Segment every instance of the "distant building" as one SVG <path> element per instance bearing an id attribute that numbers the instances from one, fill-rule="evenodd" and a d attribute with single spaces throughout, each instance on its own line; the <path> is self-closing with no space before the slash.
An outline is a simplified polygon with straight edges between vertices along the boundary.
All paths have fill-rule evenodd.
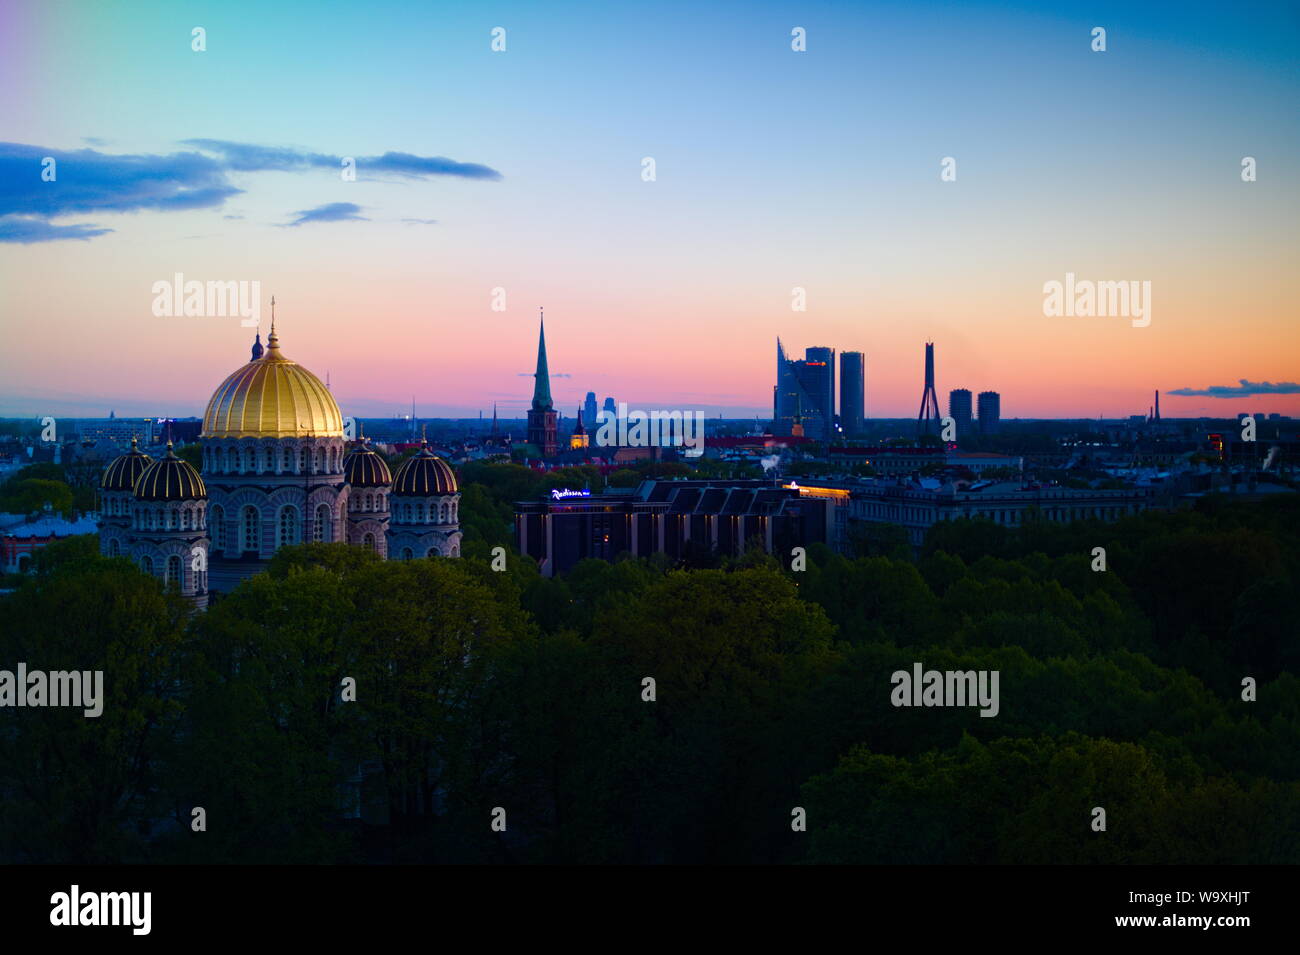
<path id="1" fill-rule="evenodd" d="M 151 418 L 112 418 L 101 419 L 80 419 L 72 423 L 72 428 L 82 441 L 108 440 L 124 447 L 129 445 L 134 437 L 141 445 L 148 446 L 153 444 L 158 433 L 155 420 Z"/>
<path id="2" fill-rule="evenodd" d="M 972 434 L 972 424 L 973 420 L 972 407 L 972 393 L 967 389 L 955 389 L 950 391 L 948 407 L 948 416 L 955 420 L 958 440 Z"/>
<path id="3" fill-rule="evenodd" d="M 575 421 L 575 426 L 570 438 L 569 445 L 571 449 L 589 448 L 590 438 L 588 431 L 583 422 L 583 409 L 579 408 Z M 591 408 L 595 407 L 594 397 L 589 393 L 589 401 Z"/>
<path id="4" fill-rule="evenodd" d="M 830 436 L 834 420 L 834 353 L 832 349 L 818 347 L 806 349 L 806 357 L 802 360 L 791 360 L 786 357 L 783 346 L 778 337 L 777 346 L 777 381 L 774 391 L 774 410 L 773 433 L 781 435 L 805 436 L 815 440 L 825 440 Z"/>
<path id="5" fill-rule="evenodd" d="M 598 406 L 596 396 L 594 392 L 589 391 L 586 396 L 582 417 L 583 423 L 588 433 L 598 425 Z"/>
<path id="6" fill-rule="evenodd" d="M 82 516 L 70 521 L 55 513 L 47 512 L 33 520 L 24 515 L 0 514 L 0 566 L 4 573 L 25 573 L 30 569 L 35 553 L 49 544 L 68 537 L 96 533 L 98 524 L 94 516 Z"/>
<path id="7" fill-rule="evenodd" d="M 884 481 L 834 482 L 804 479 L 797 483 L 801 494 L 830 501 L 833 507 L 845 508 L 845 517 L 828 516 L 828 527 L 847 524 L 847 536 L 851 538 L 854 523 L 888 523 L 904 527 L 911 545 L 920 547 L 929 528 L 939 521 L 967 518 L 984 519 L 1003 526 L 1020 527 L 1033 511 L 1042 520 L 1061 523 L 1088 519 L 1110 522 L 1163 504 L 1158 488 L 1136 487 L 1114 490 L 1073 489 L 1053 486 L 1027 487 L 1019 482 L 979 482 L 930 488 Z"/>
<path id="8" fill-rule="evenodd" d="M 805 355 L 805 364 L 809 370 L 808 380 L 818 393 L 817 403 L 824 420 L 824 438 L 830 438 L 833 434 L 836 421 L 836 351 L 832 348 L 820 346 L 806 348 Z"/>
<path id="9" fill-rule="evenodd" d="M 840 425 L 843 435 L 851 437 L 860 434 L 864 428 L 865 418 L 865 367 L 863 353 L 854 351 L 847 351 L 840 354 Z"/>
<path id="10" fill-rule="evenodd" d="M 757 538 L 767 552 L 788 555 L 792 547 L 827 542 L 827 502 L 761 480 L 735 481 L 676 480 L 643 482 L 634 492 L 596 494 L 580 489 L 557 489 L 542 500 L 516 503 L 516 540 L 520 553 L 536 558 L 545 577 L 563 573 L 585 558 L 611 560 L 624 551 L 642 558 L 661 553 L 678 560 L 703 555 L 737 556 Z"/>
<path id="11" fill-rule="evenodd" d="M 550 390 L 548 362 L 545 343 L 544 318 L 539 320 L 539 335 L 534 392 L 530 409 L 527 414 L 527 441 L 537 447 L 543 457 L 553 457 L 559 449 L 557 434 L 558 415 L 553 406 Z"/>
<path id="12" fill-rule="evenodd" d="M 992 391 L 985 391 L 978 394 L 978 422 L 980 433 L 985 434 L 994 434 L 998 432 L 1000 425 L 1000 394 Z"/>

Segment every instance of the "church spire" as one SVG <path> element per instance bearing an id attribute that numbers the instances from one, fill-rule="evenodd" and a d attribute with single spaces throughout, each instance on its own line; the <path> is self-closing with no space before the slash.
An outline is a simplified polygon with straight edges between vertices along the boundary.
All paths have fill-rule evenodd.
<path id="1" fill-rule="evenodd" d="M 549 374 L 544 333 L 544 313 L 539 307 L 539 339 L 534 394 L 532 400 L 532 409 L 537 410 L 551 410 L 553 406 L 550 390 Z"/>
<path id="2" fill-rule="evenodd" d="M 263 346 L 260 341 L 260 328 L 255 337 L 255 341 L 251 351 L 251 360 L 255 361 L 259 359 L 263 356 L 264 350 Z"/>

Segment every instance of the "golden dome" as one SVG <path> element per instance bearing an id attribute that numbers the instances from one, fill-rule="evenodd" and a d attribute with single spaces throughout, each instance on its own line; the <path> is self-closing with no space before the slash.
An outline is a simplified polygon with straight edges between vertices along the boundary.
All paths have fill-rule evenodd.
<path id="1" fill-rule="evenodd" d="M 115 458 L 107 467 L 101 481 L 101 489 L 112 491 L 129 491 L 133 489 L 137 479 L 153 461 L 149 455 L 138 450 L 137 438 L 132 437 L 130 451 Z"/>
<path id="2" fill-rule="evenodd" d="M 166 456 L 151 463 L 138 478 L 134 487 L 135 499 L 149 501 L 162 501 L 201 500 L 207 497 L 205 485 L 197 471 L 186 461 L 177 457 L 172 450 L 172 444 L 168 442 Z"/>
<path id="3" fill-rule="evenodd" d="M 343 425 L 341 412 L 326 386 L 311 372 L 281 355 L 273 323 L 264 354 L 230 375 L 214 393 L 204 414 L 202 438 L 286 437 L 343 437 Z"/>
<path id="4" fill-rule="evenodd" d="M 349 452 L 344 459 L 344 468 L 345 482 L 354 487 L 387 487 L 393 482 L 389 467 L 382 457 L 366 444 Z"/>
<path id="5" fill-rule="evenodd" d="M 432 453 L 423 441 L 420 451 L 400 464 L 393 476 L 392 493 L 400 497 L 450 495 L 458 492 L 458 485 L 453 471 L 443 460 Z"/>

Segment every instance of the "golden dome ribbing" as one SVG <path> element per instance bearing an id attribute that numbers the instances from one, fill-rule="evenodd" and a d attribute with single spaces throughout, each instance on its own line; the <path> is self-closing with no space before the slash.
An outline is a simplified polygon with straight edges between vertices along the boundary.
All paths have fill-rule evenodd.
<path id="1" fill-rule="evenodd" d="M 341 412 L 326 386 L 311 372 L 281 355 L 273 323 L 264 356 L 250 362 L 229 376 L 213 395 L 204 414 L 202 438 L 232 438 L 343 437 L 343 424 Z"/>

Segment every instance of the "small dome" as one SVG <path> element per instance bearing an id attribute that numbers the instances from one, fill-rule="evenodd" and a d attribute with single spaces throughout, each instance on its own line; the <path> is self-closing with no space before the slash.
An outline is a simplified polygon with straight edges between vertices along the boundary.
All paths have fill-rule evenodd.
<path id="1" fill-rule="evenodd" d="M 432 453 L 424 442 L 418 453 L 402 462 L 393 476 L 393 494 L 397 496 L 418 497 L 454 494 L 458 492 L 458 485 L 453 471 L 443 460 Z"/>
<path id="2" fill-rule="evenodd" d="M 139 477 L 154 460 L 148 455 L 138 450 L 138 441 L 133 437 L 130 451 L 115 458 L 107 467 L 101 480 L 101 489 L 108 491 L 132 491 Z"/>
<path id="3" fill-rule="evenodd" d="M 272 327 L 264 354 L 257 345 L 252 352 L 258 356 L 228 377 L 212 395 L 204 415 L 202 433 L 203 438 L 286 437 L 343 437 L 342 415 L 328 388 L 313 373 L 280 354 L 278 337 Z"/>
<path id="4" fill-rule="evenodd" d="M 389 468 L 384 458 L 366 444 L 351 451 L 344 457 L 344 473 L 346 482 L 351 486 L 365 488 L 390 486 L 393 479 Z"/>
<path id="5" fill-rule="evenodd" d="M 173 501 L 206 499 L 207 495 L 205 486 L 198 472 L 189 463 L 175 456 L 169 441 L 166 456 L 150 464 L 139 477 L 134 486 L 134 495 L 137 500 L 152 501 Z"/>

